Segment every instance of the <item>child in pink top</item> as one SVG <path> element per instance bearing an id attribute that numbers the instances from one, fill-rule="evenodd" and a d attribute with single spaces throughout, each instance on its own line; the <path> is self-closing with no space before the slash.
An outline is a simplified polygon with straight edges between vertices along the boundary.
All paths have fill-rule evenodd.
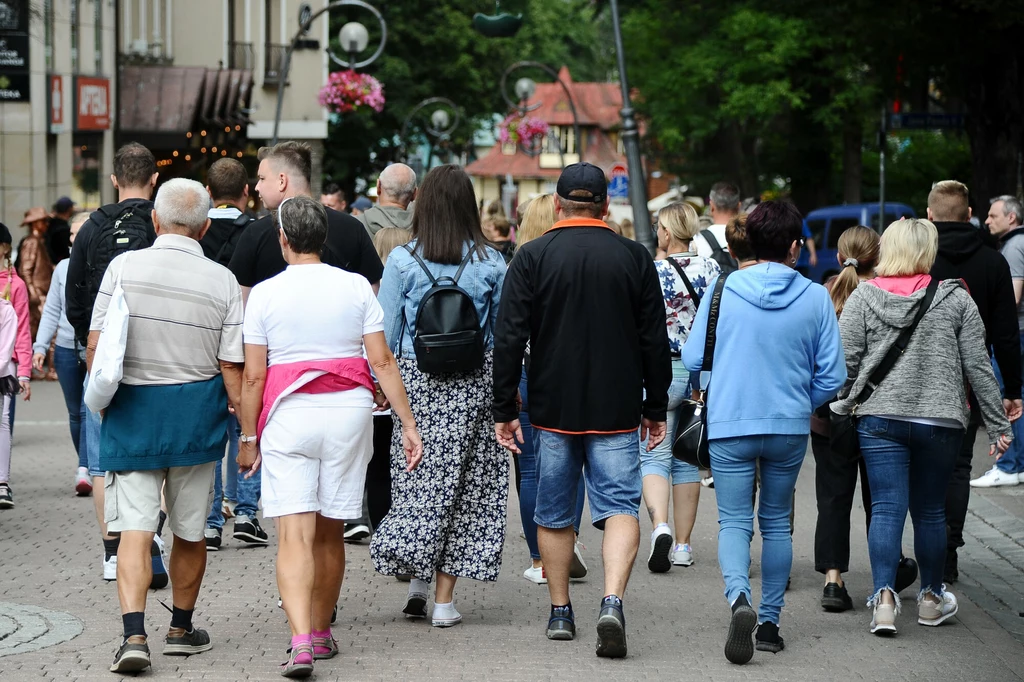
<path id="1" fill-rule="evenodd" d="M 14 507 L 9 483 L 11 454 L 11 436 L 8 414 L 9 405 L 15 391 L 16 382 L 12 381 L 16 373 L 16 366 L 13 358 L 16 338 L 20 329 L 19 318 L 8 300 L 0 299 L 0 393 L 2 393 L 2 407 L 0 407 L 0 509 L 9 509 Z"/>

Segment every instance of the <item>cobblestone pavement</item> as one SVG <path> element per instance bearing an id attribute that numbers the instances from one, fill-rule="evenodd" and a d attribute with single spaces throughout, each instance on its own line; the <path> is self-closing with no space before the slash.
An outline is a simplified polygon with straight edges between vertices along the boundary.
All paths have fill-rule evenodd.
<path id="1" fill-rule="evenodd" d="M 856 680 L 1023 680 L 1024 580 L 1024 487 L 984 492 L 973 499 L 968 544 L 961 563 L 962 580 L 954 589 L 961 601 L 959 616 L 936 630 L 917 626 L 911 589 L 903 593 L 908 609 L 898 618 L 899 636 L 881 640 L 867 633 L 870 614 L 863 604 L 871 585 L 861 509 L 854 510 L 852 570 L 846 580 L 858 603 L 854 612 L 827 615 L 818 606 L 822 581 L 813 571 L 812 542 L 814 520 L 813 461 L 808 455 L 798 486 L 793 584 L 787 595 L 781 628 L 788 648 L 778 655 L 757 652 L 749 666 L 730 666 L 721 654 L 728 619 L 716 559 L 714 492 L 705 490 L 694 540 L 697 564 L 657 576 L 646 571 L 647 544 L 645 540 L 625 602 L 630 656 L 617 662 L 594 657 L 594 623 L 601 594 L 600 533 L 587 526 L 582 536 L 591 579 L 572 588 L 580 635 L 575 642 L 553 643 L 544 638 L 548 602 L 546 589 L 520 577 L 529 559 L 519 528 L 515 494 L 510 495 L 509 531 L 501 579 L 492 585 L 463 581 L 456 587 L 456 603 L 466 619 L 457 627 L 443 631 L 400 617 L 406 585 L 372 573 L 365 545 L 349 546 L 349 563 L 335 632 L 342 656 L 317 666 L 317 680 L 547 680 L 551 679 Z M 100 549 L 91 500 L 72 496 L 73 458 L 57 384 L 36 385 L 33 402 L 18 404 L 12 483 L 18 508 L 0 514 L 0 680 L 76 679 L 116 680 L 107 669 L 121 632 L 115 584 L 100 581 Z M 160 656 L 170 616 L 156 601 L 170 599 L 170 590 L 151 592 L 147 611 L 154 666 L 144 679 L 276 680 L 288 633 L 283 611 L 277 609 L 272 548 L 245 549 L 225 534 L 225 549 L 211 556 L 195 619 L 210 631 L 216 646 L 211 652 L 187 659 Z M 976 473 L 983 471 L 989 460 L 978 451 Z M 904 546 L 912 547 L 909 528 Z"/>

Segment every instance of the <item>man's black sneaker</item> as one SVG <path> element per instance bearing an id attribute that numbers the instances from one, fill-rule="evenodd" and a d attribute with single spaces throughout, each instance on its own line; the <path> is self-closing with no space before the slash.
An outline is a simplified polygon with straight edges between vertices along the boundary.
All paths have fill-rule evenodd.
<path id="1" fill-rule="evenodd" d="M 756 641 L 756 650 L 776 653 L 782 651 L 785 647 L 784 639 L 779 634 L 779 629 L 777 625 L 769 621 L 767 621 L 757 626 Z"/>
<path id="2" fill-rule="evenodd" d="M 949 584 L 957 582 L 959 577 L 958 566 L 958 559 L 956 549 L 948 549 L 947 551 L 944 572 L 944 583 Z"/>
<path id="3" fill-rule="evenodd" d="M 368 526 L 361 524 L 345 524 L 344 535 L 344 541 L 350 543 L 360 542 L 370 536 L 371 532 Z"/>
<path id="4" fill-rule="evenodd" d="M 0 509 L 13 509 L 15 505 L 14 506 L 12 491 L 8 483 L 0 483 Z"/>
<path id="5" fill-rule="evenodd" d="M 218 528 L 206 528 L 204 534 L 206 547 L 208 552 L 217 551 L 221 548 L 222 542 L 222 529 Z"/>
<path id="6" fill-rule="evenodd" d="M 845 586 L 841 586 L 836 583 L 828 583 L 824 588 L 821 603 L 823 610 L 830 612 L 844 612 L 853 608 L 853 602 Z"/>
<path id="7" fill-rule="evenodd" d="M 235 517 L 233 538 L 244 542 L 251 545 L 267 545 L 269 542 L 267 533 L 262 529 L 257 518 L 242 515 Z"/>
<path id="8" fill-rule="evenodd" d="M 902 557 L 897 568 L 895 582 L 895 590 L 897 594 L 909 587 L 917 580 L 918 574 L 918 564 L 914 559 L 907 557 Z"/>
<path id="9" fill-rule="evenodd" d="M 566 641 L 574 639 L 575 633 L 574 615 L 570 604 L 569 606 L 552 607 L 547 628 L 547 638 L 553 640 L 561 640 Z"/>
<path id="10" fill-rule="evenodd" d="M 109 669 L 112 672 L 118 673 L 139 672 L 151 666 L 150 652 L 146 637 L 141 635 L 133 635 L 123 641 L 116 654 L 113 662 Z"/>
<path id="11" fill-rule="evenodd" d="M 753 655 L 754 648 L 751 636 L 757 622 L 757 614 L 750 605 L 746 595 L 741 594 L 732 605 L 732 615 L 727 640 L 724 651 L 727 660 L 735 664 L 744 664 L 750 661 Z"/>
<path id="12" fill-rule="evenodd" d="M 170 656 L 186 656 L 196 654 L 210 650 L 212 646 L 211 639 L 205 630 L 193 627 L 192 631 L 186 631 L 182 628 L 169 628 L 163 654 Z"/>
<path id="13" fill-rule="evenodd" d="M 607 597 L 602 601 L 597 626 L 598 639 L 596 653 L 598 657 L 621 658 L 626 657 L 627 651 L 624 616 L 621 599 L 616 596 L 612 595 Z"/>
<path id="14" fill-rule="evenodd" d="M 155 535 L 151 544 L 151 557 L 152 575 L 150 589 L 161 589 L 166 588 L 169 583 L 169 575 L 167 569 L 167 565 L 164 554 L 165 550 L 163 541 L 159 535 Z"/>

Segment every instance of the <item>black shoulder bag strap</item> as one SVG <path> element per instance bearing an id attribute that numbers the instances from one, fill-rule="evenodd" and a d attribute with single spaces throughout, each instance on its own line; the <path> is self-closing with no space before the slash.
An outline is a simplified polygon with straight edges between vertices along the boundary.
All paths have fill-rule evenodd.
<path id="1" fill-rule="evenodd" d="M 922 300 L 911 324 L 904 328 L 886 354 L 870 376 L 867 383 L 856 399 L 856 405 L 862 404 L 870 398 L 876 388 L 894 366 L 907 347 L 910 339 L 919 323 L 931 305 L 939 283 L 938 279 L 933 277 Z"/>
<path id="2" fill-rule="evenodd" d="M 675 269 L 682 279 L 685 286 L 690 296 L 694 303 L 695 309 L 699 307 L 700 299 L 686 274 L 684 270 L 671 256 L 667 256 L 666 259 L 673 268 Z"/>
<path id="3" fill-rule="evenodd" d="M 730 273 L 725 273 L 720 275 L 715 286 L 711 300 L 706 335 L 703 362 L 701 372 L 711 372 L 713 367 L 714 353 L 717 335 L 717 326 L 720 312 L 721 302 L 726 280 Z M 706 387 L 701 389 L 706 390 Z"/>

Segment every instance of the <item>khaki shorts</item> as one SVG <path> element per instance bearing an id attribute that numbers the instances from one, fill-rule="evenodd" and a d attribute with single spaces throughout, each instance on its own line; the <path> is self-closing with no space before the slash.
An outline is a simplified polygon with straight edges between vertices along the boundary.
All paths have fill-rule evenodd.
<path id="1" fill-rule="evenodd" d="M 129 531 L 157 532 L 161 507 L 161 492 L 165 492 L 169 527 L 175 536 L 189 542 L 203 542 L 206 523 L 213 499 L 216 461 L 202 465 L 143 471 L 107 472 L 105 479 L 104 517 L 110 533 Z"/>

